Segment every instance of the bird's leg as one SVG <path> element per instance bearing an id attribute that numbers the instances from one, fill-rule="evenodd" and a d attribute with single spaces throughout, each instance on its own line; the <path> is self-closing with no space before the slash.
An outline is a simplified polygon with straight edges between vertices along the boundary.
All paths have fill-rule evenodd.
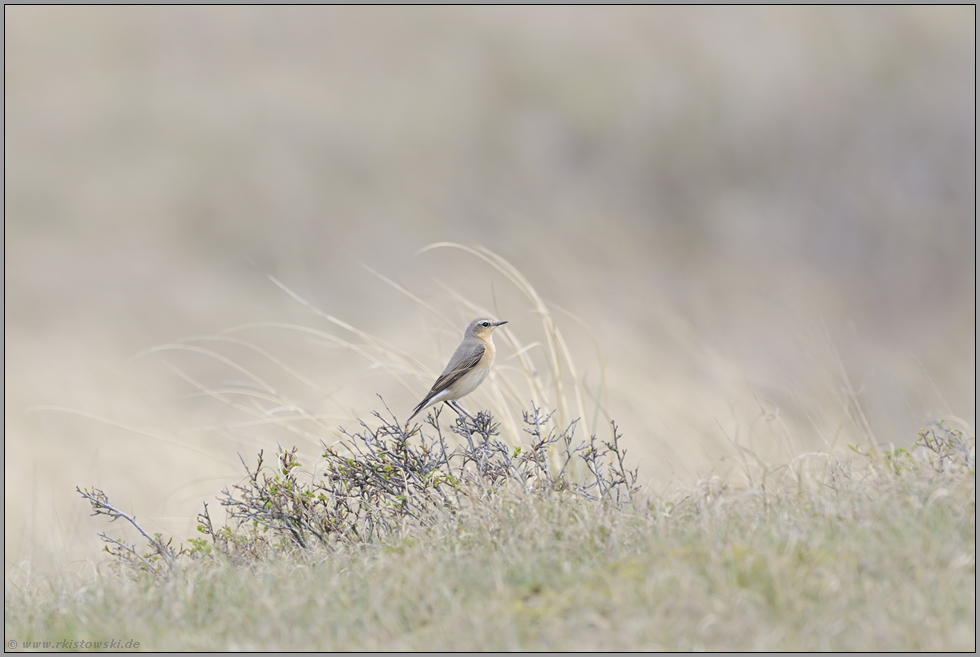
<path id="1" fill-rule="evenodd" d="M 444 403 L 454 410 L 459 415 L 464 415 L 471 420 L 475 422 L 475 418 L 471 415 L 456 402 L 452 400 L 446 400 Z"/>

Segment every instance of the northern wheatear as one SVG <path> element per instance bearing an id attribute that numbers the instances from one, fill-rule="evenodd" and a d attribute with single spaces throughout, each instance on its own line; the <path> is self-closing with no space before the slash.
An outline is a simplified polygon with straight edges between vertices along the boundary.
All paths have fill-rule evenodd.
<path id="1" fill-rule="evenodd" d="M 508 321 L 496 321 L 490 318 L 479 318 L 474 320 L 467 326 L 463 340 L 454 353 L 444 371 L 436 380 L 431 389 L 414 410 L 408 422 L 424 409 L 442 401 L 458 412 L 466 413 L 457 405 L 452 402 L 474 391 L 488 375 L 495 356 L 495 349 L 491 335 L 494 329 Z"/>

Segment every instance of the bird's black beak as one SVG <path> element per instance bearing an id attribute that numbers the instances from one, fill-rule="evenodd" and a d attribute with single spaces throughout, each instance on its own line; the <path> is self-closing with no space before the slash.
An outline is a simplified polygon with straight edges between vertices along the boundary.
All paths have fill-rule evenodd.
<path id="1" fill-rule="evenodd" d="M 502 320 L 504 321 L 500 321 L 496 322 L 495 326 L 499 326 L 508 323 L 508 320 Z"/>

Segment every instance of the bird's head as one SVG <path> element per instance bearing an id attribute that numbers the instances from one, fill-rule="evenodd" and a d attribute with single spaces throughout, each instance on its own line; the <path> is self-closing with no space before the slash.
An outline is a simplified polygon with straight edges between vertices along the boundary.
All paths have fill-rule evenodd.
<path id="1" fill-rule="evenodd" d="M 466 337 L 476 337 L 482 339 L 488 339 L 493 330 L 499 326 L 507 323 L 507 321 L 497 321 L 491 318 L 479 318 L 472 321 L 468 326 L 466 330 Z"/>

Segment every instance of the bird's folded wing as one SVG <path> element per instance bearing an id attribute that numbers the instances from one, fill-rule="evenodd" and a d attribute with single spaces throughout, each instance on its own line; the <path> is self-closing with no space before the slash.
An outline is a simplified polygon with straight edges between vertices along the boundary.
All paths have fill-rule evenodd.
<path id="1" fill-rule="evenodd" d="M 480 345 L 479 347 L 472 350 L 472 352 L 458 358 L 455 353 L 446 370 L 440 376 L 433 385 L 429 395 L 426 396 L 429 397 L 451 386 L 463 376 L 474 368 L 481 360 L 486 350 L 485 345 Z"/>
<path id="2" fill-rule="evenodd" d="M 424 398 L 415 408 L 409 419 L 410 420 L 421 410 L 428 405 L 435 396 L 456 382 L 478 364 L 486 351 L 486 347 L 482 345 L 474 349 L 464 352 L 462 345 L 451 359 L 446 369 L 438 378 Z"/>

